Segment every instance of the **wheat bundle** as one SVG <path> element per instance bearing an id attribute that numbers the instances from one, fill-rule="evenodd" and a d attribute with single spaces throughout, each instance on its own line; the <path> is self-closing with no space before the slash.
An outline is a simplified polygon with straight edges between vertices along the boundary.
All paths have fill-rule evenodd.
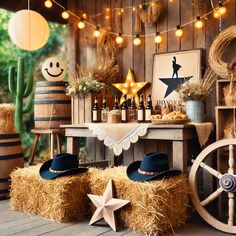
<path id="1" fill-rule="evenodd" d="M 157 235 L 170 230 L 173 230 L 185 223 L 188 216 L 188 202 L 189 204 L 188 195 L 189 191 L 187 178 L 182 175 L 172 178 L 142 183 L 140 182 L 134 182 L 128 179 L 126 175 L 126 167 L 118 167 L 116 168 L 108 168 L 102 171 L 95 169 L 91 171 L 90 183 L 90 187 L 93 194 L 102 195 L 105 188 L 110 178 L 114 181 L 114 183 L 116 192 L 115 197 L 122 199 L 130 200 L 130 204 L 124 207 L 116 213 L 118 213 L 117 219 L 119 227 L 132 229 L 137 232 L 141 232 L 148 234 Z"/>
<path id="2" fill-rule="evenodd" d="M 9 134 L 16 133 L 14 123 L 14 116 L 15 108 L 13 104 L 0 104 L 0 133 L 3 134 Z"/>
<path id="3" fill-rule="evenodd" d="M 221 32 L 214 41 L 210 49 L 209 54 L 209 63 L 214 72 L 223 78 L 228 78 L 229 73 L 227 67 L 227 63 L 222 60 L 223 55 L 226 48 L 229 43 L 236 38 L 236 25 L 234 25 Z"/>
<path id="4" fill-rule="evenodd" d="M 39 165 L 27 168 L 19 169 L 11 173 L 11 179 L 12 180 L 11 187 L 11 207 L 16 210 L 22 211 L 26 213 L 37 214 L 57 222 L 68 222 L 82 220 L 87 217 L 89 212 L 87 195 L 90 191 L 89 186 L 89 172 L 87 172 L 73 176 L 69 176 L 58 178 L 54 180 L 44 180 L 39 175 Z"/>

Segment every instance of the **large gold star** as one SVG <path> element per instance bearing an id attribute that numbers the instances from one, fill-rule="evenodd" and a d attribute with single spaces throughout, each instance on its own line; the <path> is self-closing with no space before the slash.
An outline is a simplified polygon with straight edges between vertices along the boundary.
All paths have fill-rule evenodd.
<path id="1" fill-rule="evenodd" d="M 122 92 L 122 96 L 120 102 L 121 104 L 123 101 L 124 94 L 125 95 L 127 95 L 127 99 L 131 99 L 131 97 L 135 97 L 136 104 L 138 104 L 139 99 L 138 94 L 138 93 L 142 88 L 148 84 L 150 83 L 146 82 L 135 82 L 133 71 L 129 68 L 128 73 L 126 79 L 127 80 L 123 83 L 119 83 L 111 84 L 115 87 Z"/>
<path id="2" fill-rule="evenodd" d="M 91 225 L 103 218 L 110 226 L 113 230 L 114 231 L 116 231 L 116 224 L 115 220 L 114 211 L 115 211 L 121 208 L 125 205 L 129 203 L 131 201 L 113 198 L 113 184 L 112 180 L 110 180 L 107 185 L 104 193 L 103 196 L 94 195 L 92 194 L 88 194 L 88 196 L 93 203 L 97 208 L 91 219 L 89 223 L 89 225 Z"/>

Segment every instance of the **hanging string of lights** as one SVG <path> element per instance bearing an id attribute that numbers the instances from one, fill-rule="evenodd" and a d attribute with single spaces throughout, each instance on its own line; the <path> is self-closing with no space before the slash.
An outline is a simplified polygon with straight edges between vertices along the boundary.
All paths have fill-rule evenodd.
<path id="1" fill-rule="evenodd" d="M 67 9 L 55 0 L 45 0 L 45 7 L 50 8 L 52 7 L 54 2 L 58 6 L 63 9 L 61 15 L 63 19 L 67 19 L 71 16 L 75 17 L 78 21 L 77 27 L 82 31 L 86 26 L 86 25 L 90 26 L 94 28 L 93 35 L 96 38 L 100 37 L 101 32 L 107 32 L 116 36 L 116 43 L 121 45 L 124 41 L 123 37 L 133 37 L 133 44 L 137 46 L 141 44 L 141 37 L 147 37 L 154 36 L 154 42 L 159 45 L 162 41 L 162 37 L 161 35 L 175 30 L 176 37 L 180 38 L 184 35 L 183 27 L 184 27 L 190 24 L 194 24 L 195 28 L 200 29 L 204 26 L 204 22 L 210 14 L 213 14 L 214 18 L 221 18 L 221 16 L 225 15 L 227 10 L 225 5 L 232 0 L 226 0 L 223 5 L 221 0 L 218 1 L 218 5 L 216 8 L 212 3 L 212 10 L 209 12 L 201 16 L 197 16 L 196 18 L 189 21 L 183 24 L 179 24 L 174 28 L 173 28 L 158 32 L 149 34 L 138 34 L 134 35 L 128 34 L 123 34 L 120 32 L 114 32 L 101 27 L 88 21 L 87 20 L 87 14 L 83 13 L 81 16 L 77 15 L 73 12 Z M 119 14 L 123 14 L 124 10 L 131 9 L 134 11 L 138 8 L 137 7 L 141 8 L 146 5 L 155 4 L 152 0 L 138 5 L 133 6 L 129 6 L 121 8 L 112 8 L 112 10 L 119 10 Z M 109 19 L 109 14 L 111 10 L 110 8 L 106 8 L 106 19 Z M 97 14 L 91 17 L 102 15 L 102 12 Z M 168 1 L 172 2 L 175 0 L 170 0 Z"/>

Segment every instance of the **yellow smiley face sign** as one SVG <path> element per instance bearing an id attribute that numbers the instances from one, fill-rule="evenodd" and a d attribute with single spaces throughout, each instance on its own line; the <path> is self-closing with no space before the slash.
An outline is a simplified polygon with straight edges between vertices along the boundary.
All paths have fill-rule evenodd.
<path id="1" fill-rule="evenodd" d="M 63 80 L 66 74 L 66 67 L 64 61 L 56 57 L 52 57 L 50 58 L 49 58 L 43 63 L 42 68 L 42 73 L 45 79 L 49 81 L 59 81 Z"/>

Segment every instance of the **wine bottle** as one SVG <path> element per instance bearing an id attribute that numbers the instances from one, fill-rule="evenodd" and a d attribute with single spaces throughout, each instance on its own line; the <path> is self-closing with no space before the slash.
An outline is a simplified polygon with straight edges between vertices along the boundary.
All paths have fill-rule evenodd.
<path id="1" fill-rule="evenodd" d="M 124 100 L 122 104 L 121 111 L 121 119 L 122 123 L 124 123 L 128 122 L 128 116 L 127 111 L 128 113 L 127 97 L 128 96 L 124 95 Z"/>
<path id="2" fill-rule="evenodd" d="M 137 122 L 137 109 L 135 101 L 135 97 L 134 96 L 131 98 L 131 102 L 128 112 L 128 118 L 129 122 L 130 122 L 132 123 Z"/>
<path id="3" fill-rule="evenodd" d="M 115 94 L 114 104 L 113 109 L 114 110 L 119 110 L 119 103 L 117 94 Z"/>
<path id="4" fill-rule="evenodd" d="M 95 96 L 94 103 L 92 110 L 92 122 L 96 123 L 99 122 L 99 108 L 97 96 L 96 98 Z"/>
<path id="5" fill-rule="evenodd" d="M 137 116 L 137 120 L 139 123 L 144 122 L 144 108 L 143 95 L 140 95 L 140 99 L 138 109 Z"/>
<path id="6" fill-rule="evenodd" d="M 107 122 L 108 118 L 108 116 L 109 108 L 107 106 L 106 99 L 105 95 L 103 98 L 101 112 L 101 121 L 103 122 Z"/>
<path id="7" fill-rule="evenodd" d="M 147 101 L 147 103 L 145 109 L 145 122 L 151 122 L 151 117 L 153 108 L 152 103 L 151 95 L 149 95 Z"/>

